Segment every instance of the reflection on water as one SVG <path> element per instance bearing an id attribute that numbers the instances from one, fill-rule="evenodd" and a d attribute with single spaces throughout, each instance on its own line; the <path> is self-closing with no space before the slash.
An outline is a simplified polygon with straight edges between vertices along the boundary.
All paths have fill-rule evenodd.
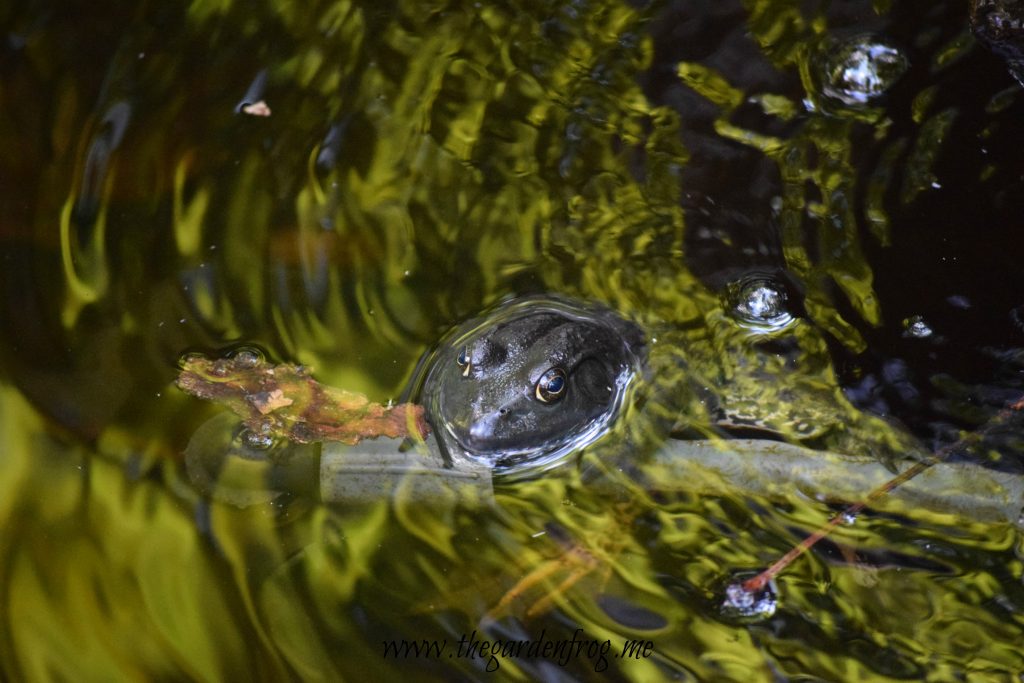
<path id="1" fill-rule="evenodd" d="M 197 2 L 186 6 L 107 3 L 51 9 L 43 2 L 1 10 L 0 161 L 0 358 L 1 667 L 11 680 L 197 678 L 335 679 L 370 671 L 384 678 L 487 677 L 488 658 L 386 656 L 384 641 L 571 639 L 651 642 L 647 656 L 611 657 L 603 673 L 593 658 L 502 658 L 499 670 L 512 677 L 763 679 L 807 674 L 829 679 L 995 676 L 1021 672 L 1024 546 L 1015 525 L 967 521 L 954 512 L 867 513 L 778 578 L 774 615 L 748 625 L 721 615 L 722 589 L 737 575 L 762 568 L 830 515 L 830 505 L 778 484 L 762 497 L 675 479 L 655 456 L 668 440 L 752 430 L 806 446 L 893 462 L 955 440 L 1022 392 L 1020 92 L 999 59 L 973 45 L 960 4 L 904 0 L 800 5 L 779 0 L 709 2 L 379 3 Z M 401 493 L 352 505 L 319 503 L 315 485 L 263 489 L 262 473 L 210 471 L 209 489 L 193 484 L 188 443 L 218 412 L 172 387 L 180 354 L 252 343 L 275 360 L 312 365 L 319 380 L 385 401 L 399 398 L 418 358 L 447 330 L 506 296 L 545 292 L 599 301 L 642 325 L 651 341 L 645 380 L 608 435 L 583 454 L 580 465 L 496 487 L 491 501 L 454 496 L 423 501 Z M 1000 435 L 998 469 L 1019 471 L 1019 437 Z M 737 315 L 788 319 L 753 331 Z M 751 272 L 776 275 L 735 290 Z M 210 495 L 235 487 L 239 500 Z"/>

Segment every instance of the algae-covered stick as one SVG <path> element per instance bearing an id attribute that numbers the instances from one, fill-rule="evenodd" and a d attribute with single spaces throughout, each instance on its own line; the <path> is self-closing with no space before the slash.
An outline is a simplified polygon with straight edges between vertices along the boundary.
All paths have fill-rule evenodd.
<path id="1" fill-rule="evenodd" d="M 737 590 L 749 596 L 766 588 L 768 584 L 797 558 L 825 537 L 837 526 L 859 513 L 872 503 L 919 474 L 934 464 L 941 462 L 957 451 L 979 442 L 995 428 L 1003 424 L 1015 414 L 1024 409 L 1024 398 L 1020 398 L 1010 404 L 985 423 L 982 428 L 963 437 L 956 442 L 941 449 L 929 457 L 917 462 L 906 470 L 869 492 L 863 500 L 849 506 L 803 540 L 765 570 L 753 577 L 737 584 L 732 584 L 727 590 L 731 600 Z"/>
<path id="2" fill-rule="evenodd" d="M 354 444 L 365 438 L 413 436 L 422 439 L 429 431 L 422 406 L 413 404 L 383 405 L 371 402 L 363 395 L 321 384 L 313 379 L 308 368 L 287 364 L 274 365 L 266 362 L 257 352 L 246 349 L 225 358 L 209 359 L 197 354 L 191 354 L 182 359 L 176 385 L 188 394 L 226 406 L 241 418 L 247 428 L 257 435 L 285 439 L 297 443 L 332 441 Z"/>

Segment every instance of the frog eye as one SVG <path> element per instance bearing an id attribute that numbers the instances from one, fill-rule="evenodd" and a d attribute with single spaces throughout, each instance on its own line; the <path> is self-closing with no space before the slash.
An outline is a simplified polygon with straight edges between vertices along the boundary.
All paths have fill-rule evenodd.
<path id="1" fill-rule="evenodd" d="M 456 361 L 459 366 L 463 368 L 462 375 L 467 376 L 469 375 L 471 368 L 471 363 L 468 352 L 468 347 L 463 347 Z"/>
<path id="2" fill-rule="evenodd" d="M 566 379 L 565 372 L 559 368 L 551 368 L 542 375 L 540 379 L 536 384 L 535 395 L 538 400 L 544 403 L 551 403 L 560 399 L 564 393 L 566 386 Z"/>

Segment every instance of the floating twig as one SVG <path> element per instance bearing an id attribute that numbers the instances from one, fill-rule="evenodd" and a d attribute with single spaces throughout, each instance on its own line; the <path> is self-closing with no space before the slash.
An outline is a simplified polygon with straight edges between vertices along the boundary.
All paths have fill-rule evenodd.
<path id="1" fill-rule="evenodd" d="M 365 438 L 381 437 L 399 438 L 410 436 L 421 438 L 429 432 L 422 406 L 409 403 L 389 406 L 372 403 L 363 395 L 320 384 L 312 378 L 308 368 L 289 364 L 272 365 L 266 362 L 256 352 L 242 351 L 228 358 L 210 359 L 197 354 L 185 358 L 175 384 L 186 393 L 224 405 L 241 417 L 245 425 L 257 435 L 284 438 L 297 443 L 332 441 L 354 444 Z"/>

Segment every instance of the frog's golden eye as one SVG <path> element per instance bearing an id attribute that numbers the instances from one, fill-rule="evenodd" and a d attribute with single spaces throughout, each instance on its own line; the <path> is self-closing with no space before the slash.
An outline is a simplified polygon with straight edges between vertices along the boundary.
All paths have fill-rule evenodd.
<path id="1" fill-rule="evenodd" d="M 459 366 L 463 368 L 462 373 L 463 376 L 468 376 L 471 370 L 471 362 L 468 351 L 468 347 L 463 347 L 456 361 Z"/>
<path id="2" fill-rule="evenodd" d="M 537 382 L 535 390 L 535 395 L 538 400 L 544 403 L 551 403 L 560 399 L 564 394 L 567 385 L 565 372 L 560 368 L 551 368 L 545 372 Z"/>

